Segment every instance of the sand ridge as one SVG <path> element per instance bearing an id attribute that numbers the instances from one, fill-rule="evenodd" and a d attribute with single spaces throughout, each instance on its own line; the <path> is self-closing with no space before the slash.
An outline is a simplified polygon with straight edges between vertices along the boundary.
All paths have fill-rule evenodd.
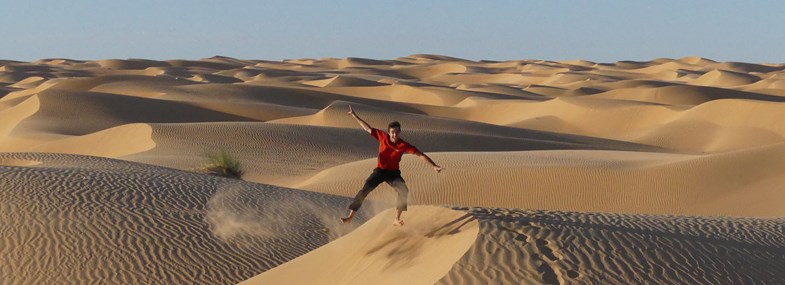
<path id="1" fill-rule="evenodd" d="M 412 208 L 403 227 L 391 227 L 392 209 L 381 213 L 349 234 L 320 248 L 265 273 L 240 283 L 244 285 L 277 283 L 300 284 L 433 284 L 443 277 L 474 242 L 478 233 L 478 226 L 473 217 L 462 212 L 431 206 L 418 206 Z M 310 268 L 309 273 L 299 278 L 292 278 L 293 274 L 298 276 L 303 268 Z"/>

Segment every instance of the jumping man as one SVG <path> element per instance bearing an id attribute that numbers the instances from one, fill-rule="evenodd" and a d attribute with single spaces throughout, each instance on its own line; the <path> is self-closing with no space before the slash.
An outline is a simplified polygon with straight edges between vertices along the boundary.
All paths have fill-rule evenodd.
<path id="1" fill-rule="evenodd" d="M 340 218 L 343 223 L 349 223 L 361 206 L 366 196 L 380 184 L 385 182 L 393 187 L 397 191 L 396 216 L 393 224 L 403 226 L 403 221 L 401 217 L 402 212 L 407 210 L 408 189 L 399 169 L 399 163 L 402 156 L 405 153 L 413 154 L 421 158 L 427 163 L 438 173 L 444 169 L 432 161 L 428 156 L 421 152 L 416 148 L 399 137 L 401 132 L 400 122 L 393 122 L 388 125 L 388 132 L 373 128 L 355 113 L 350 104 L 348 114 L 354 117 L 363 129 L 379 142 L 379 150 L 377 167 L 374 169 L 372 174 L 366 179 L 364 187 L 359 191 L 353 201 L 349 206 L 349 213 L 347 217 Z"/>

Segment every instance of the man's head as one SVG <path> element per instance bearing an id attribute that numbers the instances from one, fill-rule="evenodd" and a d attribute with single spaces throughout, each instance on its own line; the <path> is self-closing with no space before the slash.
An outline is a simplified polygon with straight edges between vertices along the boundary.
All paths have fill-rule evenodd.
<path id="1" fill-rule="evenodd" d="M 397 142 L 401 131 L 401 127 L 399 122 L 395 121 L 388 124 L 388 134 L 392 142 Z"/>

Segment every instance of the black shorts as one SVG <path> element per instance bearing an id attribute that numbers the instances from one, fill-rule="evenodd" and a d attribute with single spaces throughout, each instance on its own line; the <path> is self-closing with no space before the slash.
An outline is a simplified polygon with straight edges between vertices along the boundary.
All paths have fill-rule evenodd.
<path id="1" fill-rule="evenodd" d="M 390 170 L 375 168 L 370 176 L 366 180 L 366 186 L 376 187 L 383 182 L 391 183 L 392 185 L 393 181 L 400 180 L 401 182 L 405 182 L 401 175 L 401 170 Z"/>
<path id="2" fill-rule="evenodd" d="M 394 188 L 398 194 L 396 208 L 401 211 L 407 210 L 408 198 L 408 189 L 403 178 L 402 179 L 400 170 L 388 170 L 376 168 L 370 176 L 366 180 L 365 184 L 362 189 L 358 192 L 353 201 L 349 206 L 349 209 L 356 211 L 360 208 L 367 195 L 383 182 L 386 182 Z"/>

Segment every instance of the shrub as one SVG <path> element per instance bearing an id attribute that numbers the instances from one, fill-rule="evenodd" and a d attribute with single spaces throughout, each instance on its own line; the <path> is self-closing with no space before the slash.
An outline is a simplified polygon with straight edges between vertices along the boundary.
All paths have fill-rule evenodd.
<path id="1" fill-rule="evenodd" d="M 210 152 L 206 154 L 207 160 L 204 167 L 209 172 L 214 175 L 225 177 L 240 179 L 244 172 L 241 167 L 240 162 L 224 149 L 217 152 Z"/>

